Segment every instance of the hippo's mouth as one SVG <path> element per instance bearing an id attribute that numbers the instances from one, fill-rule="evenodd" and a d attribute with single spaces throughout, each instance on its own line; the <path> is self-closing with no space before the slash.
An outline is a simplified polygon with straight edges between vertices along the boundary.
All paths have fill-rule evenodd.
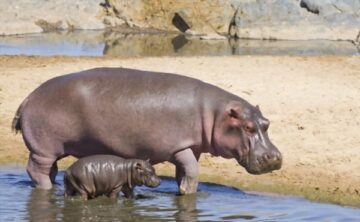
<path id="1" fill-rule="evenodd" d="M 266 173 L 269 171 L 264 172 L 263 166 L 263 162 L 261 159 L 257 158 L 250 158 L 253 157 L 253 156 L 250 151 L 254 148 L 254 145 L 255 143 L 252 138 L 249 138 L 245 144 L 246 148 L 245 147 L 246 152 L 245 155 L 241 156 L 238 157 L 237 161 L 239 164 L 240 165 L 245 168 L 248 173 L 257 175 L 258 174 Z"/>
<path id="2" fill-rule="evenodd" d="M 257 158 L 256 159 L 255 161 L 250 162 L 248 156 L 247 158 L 243 158 L 240 160 L 238 160 L 238 163 L 245 168 L 248 173 L 256 175 L 267 173 L 277 169 L 273 169 L 266 167 L 266 163 L 265 165 L 262 160 Z"/>
<path id="3" fill-rule="evenodd" d="M 239 165 L 240 165 L 245 168 L 248 173 L 258 175 L 256 174 L 261 174 L 262 172 L 260 167 L 258 166 L 253 166 L 253 163 L 251 167 L 250 168 L 249 159 L 247 156 L 246 158 L 242 158 L 239 160 L 238 161 Z"/>
<path id="4" fill-rule="evenodd" d="M 241 166 L 245 168 L 248 173 L 256 175 L 268 173 L 281 168 L 281 164 L 282 163 L 278 164 L 271 165 L 265 162 L 261 156 L 256 157 L 250 154 L 245 157 L 243 157 L 237 160 L 237 161 Z"/>
<path id="5" fill-rule="evenodd" d="M 246 150 L 245 155 L 241 156 L 237 159 L 238 163 L 245 168 L 248 173 L 257 175 L 267 173 L 280 169 L 282 164 L 281 158 L 281 154 L 275 155 L 273 151 L 269 151 L 269 147 L 267 150 L 255 137 L 250 137 L 245 144 Z"/>

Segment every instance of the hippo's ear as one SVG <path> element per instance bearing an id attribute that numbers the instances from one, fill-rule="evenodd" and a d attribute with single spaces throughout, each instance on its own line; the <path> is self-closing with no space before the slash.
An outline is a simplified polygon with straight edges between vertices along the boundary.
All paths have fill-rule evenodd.
<path id="1" fill-rule="evenodd" d="M 240 112 L 241 112 L 240 109 L 235 108 L 231 108 L 228 112 L 228 124 L 232 126 L 237 126 L 241 125 L 241 124 L 240 115 L 241 117 Z"/>
<path id="2" fill-rule="evenodd" d="M 138 161 L 135 165 L 135 169 L 138 171 L 142 171 L 143 169 L 143 165 L 139 162 Z"/>
<path id="3" fill-rule="evenodd" d="M 240 115 L 239 116 L 239 111 L 240 110 L 231 108 L 229 114 L 230 117 L 237 118 L 238 119 Z"/>

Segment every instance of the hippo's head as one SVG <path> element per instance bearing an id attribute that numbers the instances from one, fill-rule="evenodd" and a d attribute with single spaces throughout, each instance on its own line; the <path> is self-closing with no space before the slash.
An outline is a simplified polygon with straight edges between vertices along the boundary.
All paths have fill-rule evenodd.
<path id="1" fill-rule="evenodd" d="M 145 185 L 149 187 L 156 187 L 160 185 L 160 178 L 156 175 L 154 167 L 151 165 L 149 161 L 137 160 L 133 165 L 133 178 L 136 185 Z"/>
<path id="2" fill-rule="evenodd" d="M 282 157 L 279 151 L 271 142 L 268 136 L 267 131 L 269 127 L 269 120 L 263 117 L 261 112 L 258 106 L 254 107 L 246 102 L 231 102 L 220 115 L 215 124 L 213 143 L 215 154 L 227 158 L 235 158 L 241 166 L 243 166 L 250 174 L 260 174 L 269 172 L 280 169 L 282 164 Z"/>

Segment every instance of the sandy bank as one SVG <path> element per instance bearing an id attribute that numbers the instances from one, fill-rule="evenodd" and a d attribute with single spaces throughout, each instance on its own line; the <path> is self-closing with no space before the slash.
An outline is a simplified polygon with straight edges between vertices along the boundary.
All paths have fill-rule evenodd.
<path id="1" fill-rule="evenodd" d="M 121 59 L 111 58 L 45 57 L 0 56 L 0 163 L 8 163 L 12 162 L 25 163 L 27 158 L 27 151 L 20 135 L 15 136 L 10 130 L 11 121 L 18 106 L 26 96 L 40 84 L 50 78 L 67 73 L 103 66 L 136 68 L 141 69 L 177 73 L 197 78 L 219 86 L 244 98 L 254 105 L 259 104 L 265 116 L 272 121 L 269 131 L 270 137 L 284 155 L 284 165 L 280 171 L 258 176 L 250 175 L 234 161 L 203 155 L 200 161 L 201 180 L 236 186 L 246 190 L 267 191 L 305 196 L 312 199 L 360 206 L 360 99 L 360 57 L 272 57 L 268 56 L 252 57 L 245 56 L 237 57 L 147 58 Z M 156 167 L 161 174 L 172 175 L 174 172 L 169 164 L 160 164 Z M 69 164 L 71 158 L 61 162 L 63 167 Z"/>

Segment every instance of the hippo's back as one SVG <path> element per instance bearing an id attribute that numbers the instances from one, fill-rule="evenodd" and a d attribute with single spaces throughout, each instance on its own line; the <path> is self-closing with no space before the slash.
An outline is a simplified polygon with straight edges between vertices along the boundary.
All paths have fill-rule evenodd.
<path id="1" fill-rule="evenodd" d="M 75 176 L 91 175 L 89 174 L 100 176 L 109 173 L 113 172 L 114 173 L 118 171 L 120 169 L 125 167 L 126 163 L 125 159 L 122 158 L 117 156 L 111 155 L 93 155 L 85 157 L 79 159 L 70 166 L 65 172 L 69 175 L 77 175 Z M 107 175 L 110 176 L 112 175 Z"/>
<path id="2" fill-rule="evenodd" d="M 71 155 L 80 157 L 97 154 L 111 154 L 129 158 L 151 159 L 152 163 L 156 163 L 168 160 L 176 151 L 199 144 L 201 139 L 202 113 L 205 105 L 209 108 L 209 103 L 215 104 L 221 100 L 235 96 L 219 88 L 195 79 L 175 74 L 161 73 L 119 68 L 97 68 L 89 70 L 57 77 L 45 82 L 30 95 L 23 112 L 22 125 L 28 128 L 27 133 L 29 138 L 47 138 L 47 144 L 41 147 L 46 147 L 48 153 L 52 155 Z"/>

